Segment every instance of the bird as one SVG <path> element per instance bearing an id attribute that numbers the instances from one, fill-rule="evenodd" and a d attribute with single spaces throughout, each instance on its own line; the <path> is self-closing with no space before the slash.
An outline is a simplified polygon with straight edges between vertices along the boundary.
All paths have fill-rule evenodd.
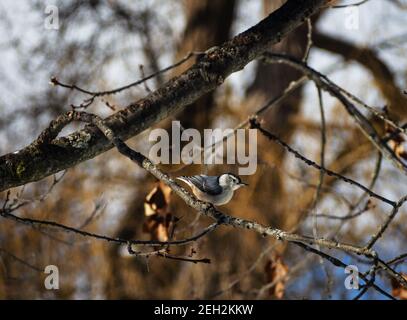
<path id="1" fill-rule="evenodd" d="M 190 186 L 194 194 L 199 200 L 207 202 L 218 206 L 226 204 L 232 199 L 235 190 L 236 190 L 243 186 L 249 185 L 241 181 L 240 177 L 237 176 L 231 173 L 225 173 L 218 176 L 208 176 L 203 174 L 191 176 L 182 176 L 175 178 L 184 182 Z"/>

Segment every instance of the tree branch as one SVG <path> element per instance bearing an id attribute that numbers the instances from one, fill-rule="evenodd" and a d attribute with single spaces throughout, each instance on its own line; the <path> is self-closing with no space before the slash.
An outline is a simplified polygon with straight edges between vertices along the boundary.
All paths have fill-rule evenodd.
<path id="1" fill-rule="evenodd" d="M 301 24 L 306 19 L 328 4 L 330 0 L 313 0 L 303 1 L 289 0 L 280 8 L 256 25 L 220 46 L 212 48 L 190 68 L 181 75 L 170 80 L 161 88 L 150 94 L 145 98 L 112 115 L 105 120 L 106 125 L 114 131 L 120 139 L 126 140 L 140 133 L 146 129 L 187 106 L 206 93 L 213 90 L 222 83 L 229 75 L 242 69 L 251 61 L 260 56 L 263 52 Z M 85 129 L 75 132 L 69 136 L 57 139 L 51 144 L 38 145 L 34 143 L 19 151 L 0 157 L 0 191 L 35 181 L 94 157 L 112 148 L 112 144 L 95 128 L 87 127 Z"/>

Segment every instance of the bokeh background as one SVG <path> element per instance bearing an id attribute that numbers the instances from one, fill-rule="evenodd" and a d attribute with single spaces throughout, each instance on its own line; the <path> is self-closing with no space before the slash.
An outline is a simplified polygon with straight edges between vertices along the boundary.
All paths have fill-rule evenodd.
<path id="1" fill-rule="evenodd" d="M 87 97 L 75 91 L 49 85 L 50 76 L 92 90 L 107 90 L 127 84 L 170 65 L 192 51 L 204 51 L 227 40 L 250 27 L 282 4 L 284 0 L 195 0 L 175 1 L 161 0 L 117 1 L 109 0 L 73 1 L 21 1 L 3 0 L 0 7 L 0 155 L 13 152 L 31 143 L 53 118 L 70 109 L 70 104 L 79 104 Z M 316 299 L 350 299 L 359 292 L 346 289 L 344 271 L 295 246 L 261 237 L 253 232 L 224 227 L 186 247 L 172 249 L 172 253 L 212 259 L 210 264 L 197 264 L 154 257 L 134 257 L 126 253 L 125 247 L 50 229 L 21 224 L 0 217 L 0 298 L 19 299 Z M 373 107 L 387 107 L 392 118 L 402 124 L 407 115 L 407 101 L 403 91 L 407 86 L 407 5 L 406 1 L 370 0 L 360 6 L 325 10 L 312 19 L 312 46 L 308 63 Z M 364 199 L 355 207 L 363 192 L 331 177 L 326 178 L 318 204 L 313 205 L 320 172 L 305 165 L 259 135 L 258 140 L 258 166 L 255 175 L 242 177 L 251 187 L 239 190 L 235 199 L 223 208 L 224 212 L 302 234 L 313 235 L 313 214 L 328 215 L 317 218 L 319 235 L 362 246 L 384 219 L 391 208 L 374 200 Z M 145 198 L 156 186 L 155 179 L 113 149 L 56 176 L 62 180 L 49 191 L 53 177 L 11 190 L 11 196 L 31 201 L 15 213 L 20 216 L 56 221 L 74 227 L 115 237 L 146 240 L 163 236 L 145 214 Z M 170 129 L 172 120 L 179 120 L 184 128 L 232 128 L 302 75 L 286 65 L 268 65 L 255 61 L 229 78 L 215 91 L 203 97 L 180 113 L 154 127 Z M 323 93 L 327 129 L 326 166 L 366 185 L 370 183 L 377 161 L 377 152 L 337 101 Z M 319 162 L 321 146 L 321 121 L 317 91 L 313 83 L 307 83 L 262 115 L 263 125 L 309 158 Z M 142 85 L 96 101 L 88 110 L 104 117 L 114 112 L 106 103 L 118 110 L 143 97 L 192 64 L 193 58 L 185 64 Z M 406 252 L 406 209 L 402 208 L 396 219 L 375 247 L 386 260 Z M 176 224 L 175 237 L 182 238 L 200 230 L 211 222 L 200 217 L 174 195 L 170 195 L 168 213 L 180 219 Z M 383 161 L 374 191 L 397 200 L 407 192 L 406 179 L 388 160 Z M 302 58 L 306 48 L 308 28 L 306 23 L 269 50 Z M 202 173 L 236 172 L 236 167 L 231 165 L 194 166 L 164 166 L 174 176 Z M 59 266 L 60 290 L 45 290 L 43 269 L 50 264 Z M 59 13 L 59 29 L 45 29 L 46 5 L 56 5 Z M 369 267 L 364 259 L 334 251 L 328 252 L 365 272 Z M 150 144 L 147 131 L 128 141 L 129 145 L 147 155 Z M 377 283 L 390 292 L 394 289 L 389 278 L 379 272 Z M 383 299 L 376 291 L 370 289 L 362 299 Z M 73 123 L 60 134 L 65 135 L 82 126 Z M 332 219 L 359 211 L 363 212 L 352 219 Z M 397 271 L 407 272 L 405 261 L 395 266 Z"/>

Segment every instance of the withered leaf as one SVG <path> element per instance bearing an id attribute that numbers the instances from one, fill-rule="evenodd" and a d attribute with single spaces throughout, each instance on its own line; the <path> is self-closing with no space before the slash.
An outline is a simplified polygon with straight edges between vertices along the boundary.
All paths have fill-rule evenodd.
<path id="1" fill-rule="evenodd" d="M 273 254 L 271 259 L 268 260 L 266 264 L 264 269 L 266 274 L 266 278 L 268 283 L 275 283 L 275 285 L 269 289 L 269 294 L 271 298 L 282 299 L 284 295 L 285 290 L 286 276 L 288 273 L 288 265 L 284 264 L 283 260 L 281 256 L 277 254 Z"/>
<path id="2" fill-rule="evenodd" d="M 174 223 L 178 219 L 171 214 L 169 209 L 171 190 L 170 188 L 161 182 L 159 182 L 150 192 L 146 197 L 144 203 L 144 212 L 146 219 L 143 225 L 143 232 L 150 234 L 152 240 L 165 241 L 169 241 L 169 231 Z"/>
<path id="3" fill-rule="evenodd" d="M 393 296 L 402 300 L 407 300 L 407 289 L 402 286 L 395 278 L 392 278 L 391 281 L 392 290 L 392 294 Z M 404 274 L 402 273 L 403 278 L 407 280 L 407 274 Z"/>
<path id="4" fill-rule="evenodd" d="M 171 189 L 160 181 L 150 192 L 146 197 L 144 203 L 145 216 L 153 215 L 158 213 L 167 214 L 168 208 L 170 201 Z"/>

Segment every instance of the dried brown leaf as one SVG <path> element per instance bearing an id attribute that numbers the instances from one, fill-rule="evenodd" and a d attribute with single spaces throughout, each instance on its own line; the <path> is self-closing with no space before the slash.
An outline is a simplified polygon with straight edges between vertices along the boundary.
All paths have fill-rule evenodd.
<path id="1" fill-rule="evenodd" d="M 270 297 L 277 299 L 282 299 L 284 295 L 285 289 L 286 277 L 288 273 L 289 268 L 283 261 L 282 256 L 275 254 L 273 254 L 272 258 L 268 260 L 265 266 L 266 278 L 268 283 L 275 283 L 274 286 L 269 289 L 269 293 Z"/>
<path id="2" fill-rule="evenodd" d="M 170 212 L 169 204 L 170 204 L 171 189 L 160 181 L 149 193 L 146 197 L 144 203 L 144 212 L 146 219 L 143 225 L 143 232 L 150 234 L 152 240 L 164 241 L 168 241 L 170 236 L 169 231 L 173 224 L 178 220 Z"/>
<path id="3" fill-rule="evenodd" d="M 164 214 L 168 213 L 171 193 L 171 188 L 170 188 L 161 182 L 159 182 L 150 192 L 146 197 L 144 203 L 145 216 L 148 216 L 156 214 Z"/>
<path id="4" fill-rule="evenodd" d="M 400 284 L 395 278 L 392 278 L 391 281 L 392 290 L 392 294 L 393 296 L 402 300 L 407 300 L 407 289 Z M 400 274 L 404 277 L 403 278 L 407 280 L 407 274 Z"/>

